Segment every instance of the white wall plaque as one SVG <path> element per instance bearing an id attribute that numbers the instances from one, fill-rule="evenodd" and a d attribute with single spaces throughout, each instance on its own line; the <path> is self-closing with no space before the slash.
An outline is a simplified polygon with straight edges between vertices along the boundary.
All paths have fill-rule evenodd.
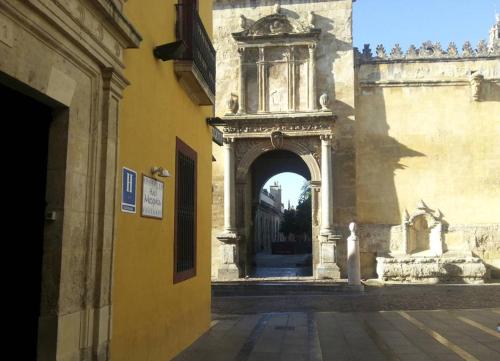
<path id="1" fill-rule="evenodd" d="M 164 183 L 153 178 L 143 175 L 142 196 L 142 205 L 141 216 L 159 219 L 163 219 L 163 197 Z"/>

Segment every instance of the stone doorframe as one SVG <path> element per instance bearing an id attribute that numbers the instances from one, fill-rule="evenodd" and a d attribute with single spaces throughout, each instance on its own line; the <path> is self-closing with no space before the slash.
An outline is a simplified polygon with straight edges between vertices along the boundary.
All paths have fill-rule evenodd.
<path id="1" fill-rule="evenodd" d="M 224 232 L 217 237 L 221 243 L 222 251 L 222 262 L 218 270 L 218 280 L 228 280 L 246 276 L 245 266 L 248 261 L 246 254 L 246 237 L 251 227 L 251 208 L 252 200 L 246 195 L 250 186 L 251 166 L 258 157 L 270 151 L 277 150 L 286 150 L 298 155 L 304 162 L 309 170 L 311 176 L 312 198 L 312 236 L 313 274 L 314 278 L 321 278 L 340 279 L 340 274 L 336 257 L 336 243 L 338 238 L 333 233 L 333 171 L 332 152 L 335 148 L 333 131 L 333 127 L 319 132 L 315 131 L 284 132 L 277 130 L 264 131 L 259 134 L 244 135 L 240 133 L 232 134 L 229 128 L 225 128 L 224 149 Z"/>
<path id="2" fill-rule="evenodd" d="M 122 13 L 123 1 L 43 0 L 32 1 L 0 0 L 0 27 L 4 36 L 0 38 L 0 81 L 13 88 L 53 108 L 53 118 L 49 132 L 46 199 L 48 216 L 44 228 L 42 271 L 42 296 L 38 329 L 38 360 L 108 360 L 111 335 L 114 242 L 116 236 L 115 217 L 117 198 L 118 142 L 119 112 L 123 91 L 129 83 L 124 76 L 123 49 L 139 47 L 141 36 Z"/>

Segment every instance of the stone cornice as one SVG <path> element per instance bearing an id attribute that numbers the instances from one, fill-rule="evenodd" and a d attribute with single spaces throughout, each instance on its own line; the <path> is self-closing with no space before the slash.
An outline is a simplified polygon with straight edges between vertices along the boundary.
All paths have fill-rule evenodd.
<path id="1" fill-rule="evenodd" d="M 125 41 L 125 46 L 129 48 L 138 48 L 142 39 L 141 35 L 139 33 L 125 16 L 122 11 L 112 0 L 94 0 L 92 1 L 105 17 L 108 22 L 114 26 L 118 31 Z"/>
<path id="2" fill-rule="evenodd" d="M 263 113 L 235 115 L 226 115 L 221 118 L 226 122 L 230 122 L 235 120 L 254 121 L 259 121 L 280 120 L 284 122 L 291 120 L 306 120 L 310 119 L 325 120 L 331 120 L 335 121 L 337 117 L 333 112 L 329 111 L 315 111 L 311 112 L 274 113 Z"/>
<path id="3" fill-rule="evenodd" d="M 363 81 L 359 82 L 359 86 L 363 88 L 370 87 L 410 87 L 433 86 L 470 86 L 470 80 L 416 80 L 394 81 L 389 81 Z M 500 79 L 485 79 L 485 81 L 493 83 L 500 83 Z"/>
<path id="4" fill-rule="evenodd" d="M 225 136 L 230 136 L 236 138 L 264 138 L 269 137 L 272 132 L 281 132 L 285 136 L 315 136 L 333 133 L 335 124 L 336 116 L 329 112 L 320 112 L 324 115 L 314 117 L 303 114 L 299 116 L 291 117 L 277 117 L 277 116 L 265 118 L 261 116 L 255 116 L 254 118 L 233 116 L 222 118 L 225 122 L 223 129 Z"/>

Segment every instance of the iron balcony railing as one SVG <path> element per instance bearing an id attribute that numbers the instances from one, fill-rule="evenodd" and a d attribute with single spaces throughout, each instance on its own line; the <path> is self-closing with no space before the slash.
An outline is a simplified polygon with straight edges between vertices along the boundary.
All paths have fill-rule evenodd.
<path id="1" fill-rule="evenodd" d="M 177 40 L 182 40 L 187 48 L 183 55 L 183 60 L 192 60 L 207 84 L 211 92 L 215 95 L 216 52 L 207 33 L 205 28 L 195 7 L 191 4 L 176 4 L 177 18 L 176 30 Z"/>

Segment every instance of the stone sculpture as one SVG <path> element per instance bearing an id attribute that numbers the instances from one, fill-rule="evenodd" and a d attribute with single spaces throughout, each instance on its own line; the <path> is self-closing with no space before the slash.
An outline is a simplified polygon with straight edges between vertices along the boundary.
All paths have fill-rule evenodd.
<path id="1" fill-rule="evenodd" d="M 325 92 L 320 96 L 319 101 L 319 102 L 321 106 L 321 110 L 324 111 L 330 111 L 329 107 L 328 109 L 329 101 L 329 97 L 327 93 Z"/>
<path id="2" fill-rule="evenodd" d="M 482 82 L 484 81 L 484 76 L 481 74 L 477 72 L 471 72 L 470 81 L 471 90 L 471 94 L 473 101 L 480 101 L 481 89 Z"/>
<path id="3" fill-rule="evenodd" d="M 227 102 L 227 113 L 230 114 L 236 114 L 238 110 L 239 106 L 238 101 L 238 95 L 231 93 L 229 98 Z"/>

